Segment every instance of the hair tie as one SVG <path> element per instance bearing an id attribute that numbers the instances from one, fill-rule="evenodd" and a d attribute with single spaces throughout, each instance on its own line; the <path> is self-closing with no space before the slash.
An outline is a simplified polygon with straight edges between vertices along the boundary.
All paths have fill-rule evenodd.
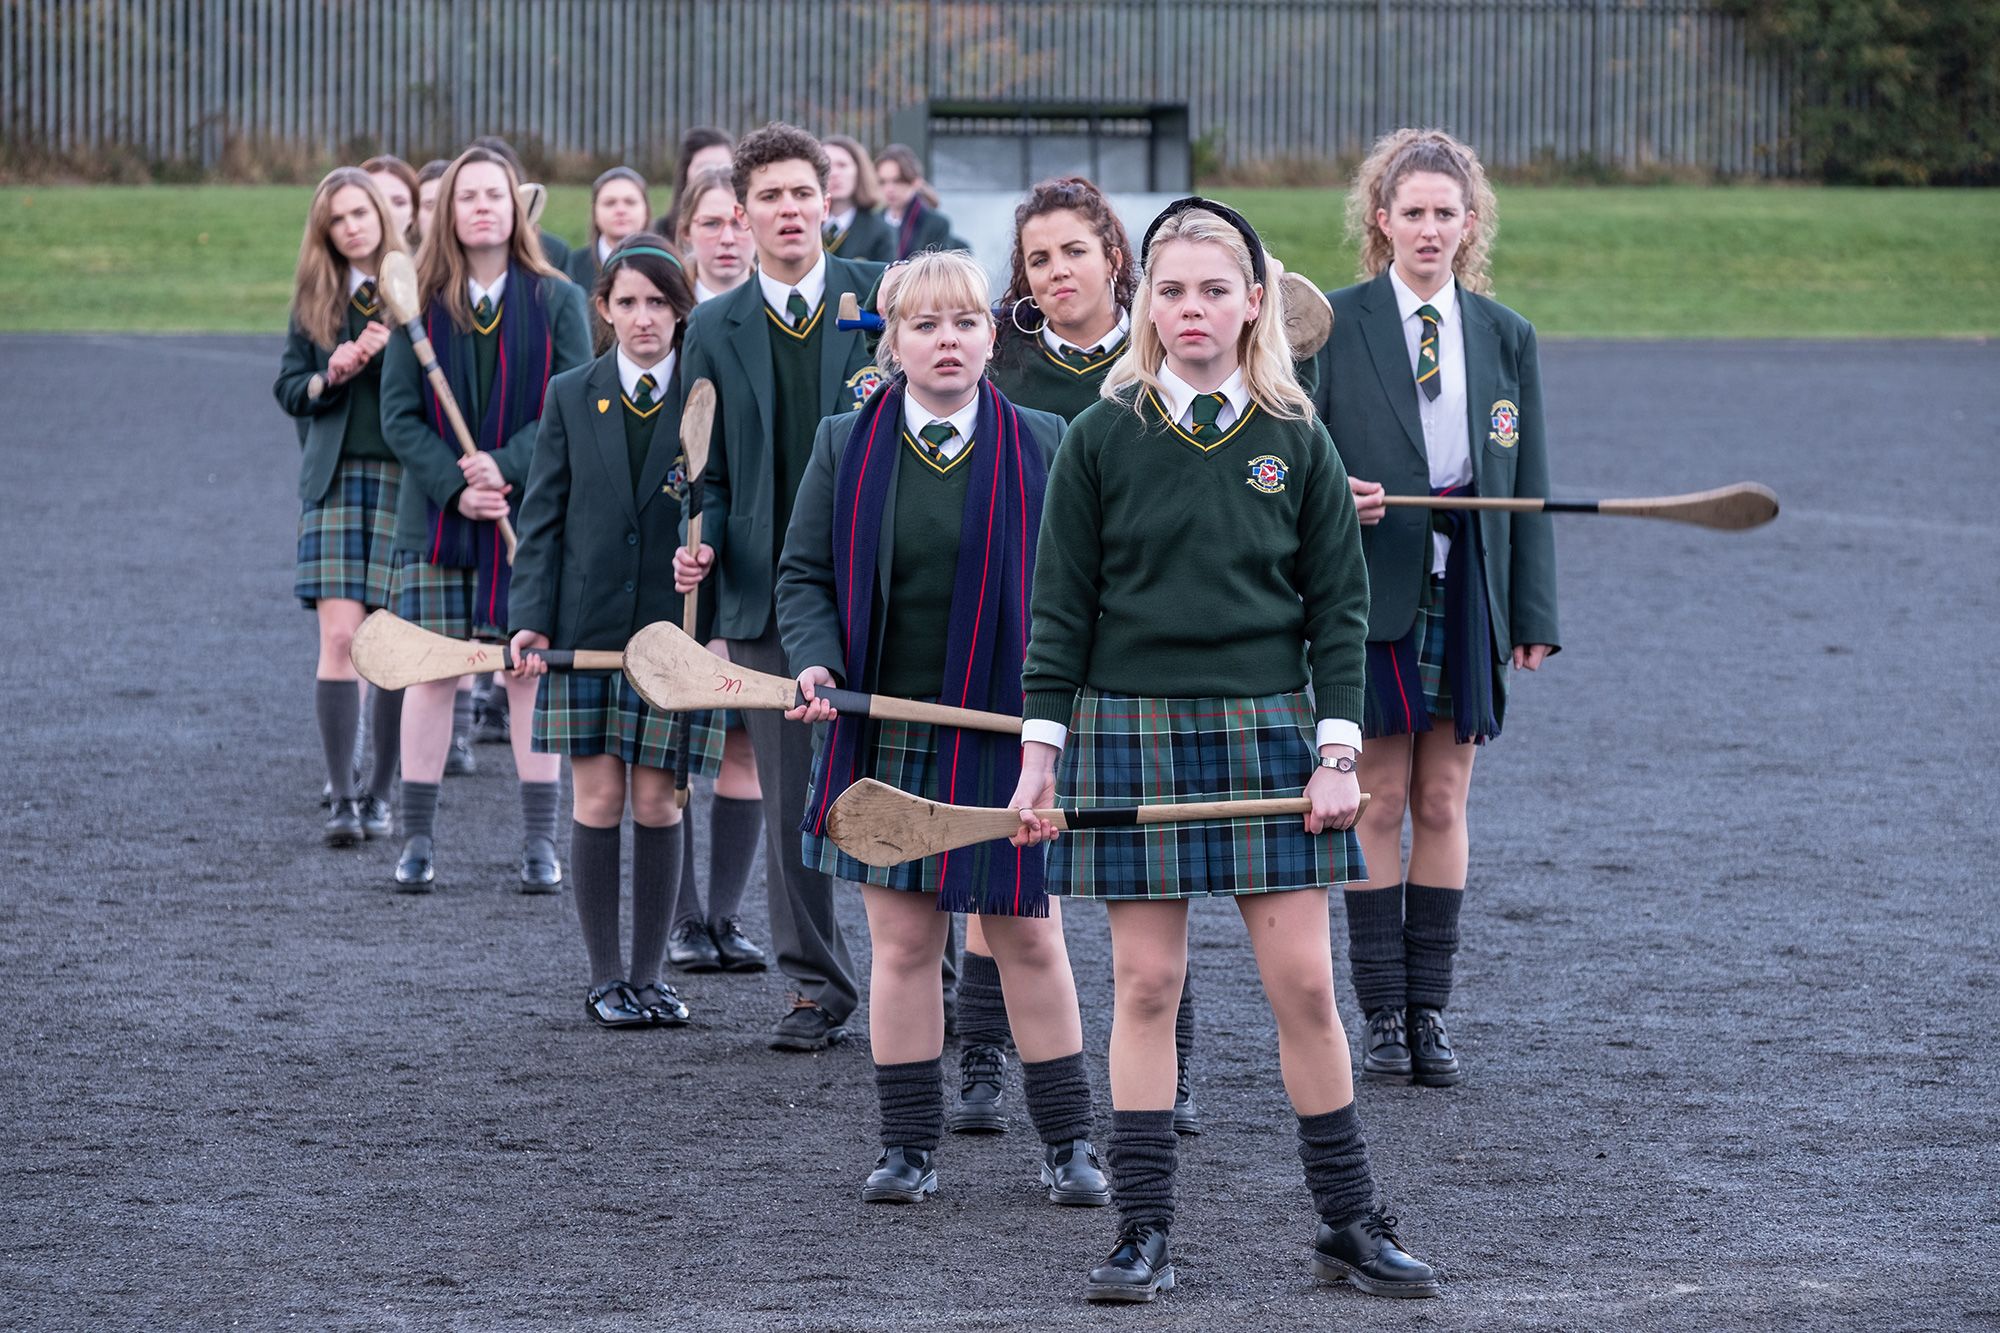
<path id="1" fill-rule="evenodd" d="M 1160 227 L 1171 218 L 1193 209 L 1201 209 L 1213 213 L 1238 231 L 1246 243 L 1255 282 L 1260 285 L 1267 284 L 1267 273 L 1263 247 L 1257 233 L 1239 212 L 1219 202 L 1192 195 L 1169 204 L 1153 221 L 1146 231 L 1140 248 L 1139 261 L 1142 266 L 1149 257 L 1153 239 Z"/>
<path id="2" fill-rule="evenodd" d="M 674 264 L 675 267 L 685 271 L 683 261 L 672 253 L 654 246 L 634 246 L 616 249 L 607 261 L 607 266 L 629 257 L 648 256 L 663 258 Z"/>

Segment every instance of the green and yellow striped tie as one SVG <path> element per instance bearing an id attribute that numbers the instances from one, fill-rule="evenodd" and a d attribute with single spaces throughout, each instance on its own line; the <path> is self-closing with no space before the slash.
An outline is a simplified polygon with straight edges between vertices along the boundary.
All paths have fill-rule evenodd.
<path id="1" fill-rule="evenodd" d="M 791 327 L 795 330 L 802 329 L 810 313 L 810 308 L 800 292 L 794 288 L 787 298 L 786 309 Z"/>
<path id="2" fill-rule="evenodd" d="M 365 280 L 356 289 L 353 298 L 356 308 L 366 317 L 373 317 L 378 311 L 378 291 L 375 283 L 371 280 Z"/>
<path id="3" fill-rule="evenodd" d="M 1197 396 L 1192 405 L 1192 434 L 1199 437 L 1216 432 L 1220 412 L 1228 401 L 1224 394 L 1217 392 Z"/>
<path id="4" fill-rule="evenodd" d="M 939 468 L 949 463 L 943 448 L 958 434 L 950 422 L 934 421 L 919 432 L 925 457 Z"/>
<path id="5" fill-rule="evenodd" d="M 643 373 L 636 381 L 637 394 L 634 399 L 634 406 L 642 412 L 649 410 L 654 404 L 654 394 L 658 383 L 650 373 Z"/>
<path id="6" fill-rule="evenodd" d="M 1422 329 L 1417 364 L 1417 384 L 1427 399 L 1435 401 L 1441 392 L 1441 382 L 1439 352 L 1439 313 L 1432 305 L 1424 304 L 1416 312 L 1422 324 Z"/>

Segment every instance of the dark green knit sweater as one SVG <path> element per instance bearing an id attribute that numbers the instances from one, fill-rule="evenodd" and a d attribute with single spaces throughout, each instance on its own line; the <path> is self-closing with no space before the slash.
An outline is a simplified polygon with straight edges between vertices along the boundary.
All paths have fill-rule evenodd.
<path id="1" fill-rule="evenodd" d="M 906 430 L 896 478 L 894 551 L 876 690 L 884 694 L 933 697 L 942 691 L 953 594 L 973 450 L 979 445 L 968 446 L 942 473 L 926 459 Z"/>
<path id="2" fill-rule="evenodd" d="M 1130 409 L 1131 394 L 1094 404 L 1070 425 L 1051 472 L 1038 546 L 1030 644 L 1023 672 L 1026 717 L 1068 724 L 1078 688 L 1160 697 L 1260 696 L 1313 686 L 1318 718 L 1361 719 L 1368 589 L 1357 520 L 1343 466 L 1318 420 L 1282 421 L 1256 407 L 1206 450 L 1169 423 L 1149 390 L 1142 397 L 1143 419 Z"/>
<path id="3" fill-rule="evenodd" d="M 1073 421 L 1099 399 L 1104 378 L 1126 346 L 1123 338 L 1113 349 L 1093 354 L 1080 363 L 1066 362 L 1050 350 L 1040 336 L 1009 331 L 991 367 L 990 377 L 1005 397 L 1014 404 L 1054 413 Z"/>

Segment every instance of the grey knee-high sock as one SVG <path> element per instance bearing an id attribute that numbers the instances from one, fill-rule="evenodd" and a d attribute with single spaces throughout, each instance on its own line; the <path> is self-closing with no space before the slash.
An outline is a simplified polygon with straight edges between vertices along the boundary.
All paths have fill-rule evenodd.
<path id="1" fill-rule="evenodd" d="M 968 951 L 963 952 L 957 990 L 957 1030 L 962 1046 L 985 1045 L 1006 1048 L 1010 1042 L 1011 1031 L 1005 1007 L 1004 994 L 998 966 L 993 957 Z"/>
<path id="2" fill-rule="evenodd" d="M 1184 1071 L 1191 1071 L 1191 1059 L 1194 1043 L 1196 1024 L 1192 998 L 1191 962 L 1184 979 L 1176 1017 L 1175 1038 L 1177 1057 L 1180 1069 Z"/>
<path id="3" fill-rule="evenodd" d="M 317 680 L 315 695 L 315 709 L 322 740 L 329 780 L 335 799 L 349 799 L 355 796 L 353 766 L 357 724 L 360 706 L 358 682 L 349 680 Z"/>
<path id="4" fill-rule="evenodd" d="M 1401 884 L 1375 889 L 1347 889 L 1342 896 L 1347 916 L 1351 973 L 1357 1000 L 1365 1016 L 1386 1008 L 1401 1010 L 1407 1005 L 1406 991 L 1403 888 Z"/>
<path id="5" fill-rule="evenodd" d="M 460 687 L 454 698 L 452 736 L 454 743 L 462 742 L 469 736 L 474 714 L 474 696 L 471 688 Z"/>
<path id="6" fill-rule="evenodd" d="M 571 873 L 577 912 L 586 948 L 593 988 L 623 978 L 619 939 L 621 827 L 595 828 L 572 822 Z"/>
<path id="7" fill-rule="evenodd" d="M 1368 1213 L 1375 1203 L 1375 1187 L 1353 1102 L 1332 1112 L 1298 1118 L 1298 1143 L 1307 1185 L 1319 1217 L 1331 1226 L 1340 1226 Z"/>
<path id="8" fill-rule="evenodd" d="M 660 827 L 648 826 L 634 822 L 632 945 L 630 979 L 637 988 L 657 981 L 680 877 L 682 862 L 682 831 L 680 825 Z"/>
<path id="9" fill-rule="evenodd" d="M 1175 1179 L 1179 1139 L 1172 1125 L 1172 1110 L 1132 1111 L 1114 1109 L 1107 1159 L 1115 1202 L 1124 1223 L 1147 1223 L 1171 1228 L 1175 1215 Z"/>
<path id="10" fill-rule="evenodd" d="M 371 766 L 367 795 L 386 802 L 397 771 L 400 752 L 400 721 L 404 695 L 402 690 L 385 690 L 378 687 L 373 690 L 370 708 L 371 718 L 370 732 Z"/>
<path id="11" fill-rule="evenodd" d="M 728 798 L 717 795 L 712 803 L 708 895 L 708 920 L 715 921 L 737 917 L 752 863 L 763 833 L 762 801 Z"/>
<path id="12" fill-rule="evenodd" d="M 1408 982 L 1408 1005 L 1446 1008 L 1451 994 L 1453 958 L 1459 947 L 1459 915 L 1464 896 L 1463 889 L 1440 888 L 1410 883 L 1405 886 L 1406 910 L 1402 939 Z"/>
<path id="13" fill-rule="evenodd" d="M 553 845 L 557 826 L 557 811 L 560 781 L 552 782 L 523 782 L 519 784 L 523 817 L 524 839 L 545 838 Z"/>
<path id="14" fill-rule="evenodd" d="M 875 1070 L 881 1121 L 881 1144 L 885 1147 L 901 1146 L 934 1152 L 943 1131 L 942 1070 L 941 1057 L 926 1061 L 891 1065 L 875 1064 Z"/>
<path id="15" fill-rule="evenodd" d="M 1081 1051 L 1049 1061 L 1022 1063 L 1025 1100 L 1038 1135 L 1044 1144 L 1058 1144 L 1092 1136 L 1093 1116 L 1092 1096 Z"/>
<path id="16" fill-rule="evenodd" d="M 439 784 L 405 781 L 401 788 L 401 825 L 404 838 L 433 837 L 440 789 Z"/>
<path id="17" fill-rule="evenodd" d="M 670 903 L 669 921 L 675 926 L 687 919 L 705 920 L 706 916 L 702 908 L 700 890 L 694 871 L 694 818 L 695 800 L 691 797 L 689 805 L 685 808 L 679 826 L 681 841 L 680 867 L 674 895 Z"/>

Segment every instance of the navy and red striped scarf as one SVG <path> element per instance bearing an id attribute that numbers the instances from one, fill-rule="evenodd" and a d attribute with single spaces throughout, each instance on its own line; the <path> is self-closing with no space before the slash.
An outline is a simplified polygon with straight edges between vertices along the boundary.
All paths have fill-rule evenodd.
<path id="1" fill-rule="evenodd" d="M 1450 538 L 1445 571 L 1445 668 L 1453 709 L 1456 742 L 1482 744 L 1500 733 L 1499 700 L 1494 682 L 1495 656 L 1477 512 L 1464 510 L 1434 510 L 1434 524 Z M 1371 679 L 1394 681 L 1401 718 L 1370 717 L 1369 730 L 1376 734 L 1418 733 L 1430 730 L 1430 716 L 1423 702 L 1419 662 L 1423 614 L 1402 640 L 1366 644 L 1366 669 Z M 1433 495 L 1476 495 L 1476 486 L 1470 483 L 1433 489 Z M 1365 698 L 1371 712 L 1387 691 L 1368 690 Z"/>
<path id="2" fill-rule="evenodd" d="M 956 566 L 941 703 L 1017 716 L 1022 711 L 1021 672 L 1027 641 L 1035 549 L 1047 476 L 1045 460 L 1014 408 L 990 382 L 982 382 Z M 904 380 L 898 376 L 871 397 L 857 419 L 836 473 L 833 542 L 837 610 L 840 617 L 846 682 L 858 690 L 872 679 L 873 622 L 879 595 L 879 544 L 883 516 L 904 430 Z M 943 855 L 938 910 L 1046 917 L 1041 854 L 994 842 Z M 1009 800 L 1020 777 L 1020 745 L 1016 738 L 942 726 L 935 731 L 935 764 L 943 801 L 993 807 Z M 817 795 L 800 828 L 821 835 L 831 802 L 864 774 L 871 722 L 844 714 L 835 720 L 816 761 L 813 788 Z"/>
<path id="3" fill-rule="evenodd" d="M 898 231 L 898 259 L 907 259 L 913 254 L 917 225 L 923 215 L 931 211 L 919 193 L 913 193 L 899 222 Z"/>
<path id="4" fill-rule="evenodd" d="M 442 295 L 432 299 L 424 314 L 425 328 L 446 381 L 469 424 L 475 420 L 474 441 L 482 451 L 496 452 L 521 428 L 539 421 L 553 362 L 553 336 L 538 275 L 510 263 L 500 306 L 499 346 L 493 380 L 484 403 L 478 399 L 476 354 L 469 338 L 462 346 Z M 458 568 L 475 567 L 475 614 L 486 623 L 506 627 L 511 570 L 497 522 L 467 520 L 454 505 L 446 509 L 430 501 L 427 509 L 432 535 L 429 564 Z M 437 397 L 426 381 L 425 402 L 435 430 L 456 454 L 459 445 Z M 518 487 L 510 508 L 519 514 Z"/>

